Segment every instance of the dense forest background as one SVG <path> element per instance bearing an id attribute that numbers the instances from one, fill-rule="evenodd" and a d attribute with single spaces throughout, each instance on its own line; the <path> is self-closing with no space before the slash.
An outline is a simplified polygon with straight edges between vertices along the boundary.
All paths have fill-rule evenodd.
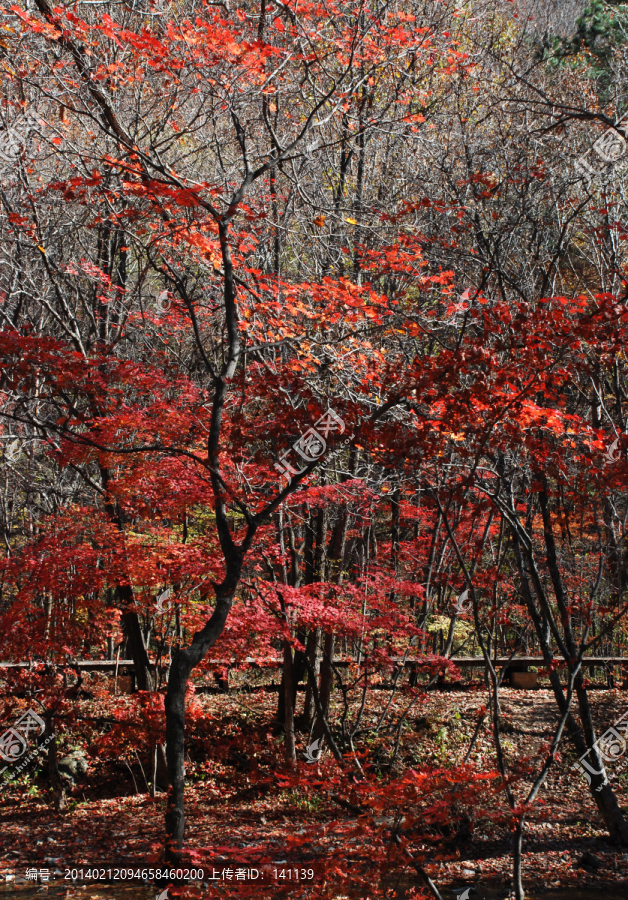
<path id="1" fill-rule="evenodd" d="M 264 868 L 278 859 L 319 866 L 318 883 L 268 885 L 268 896 L 439 897 L 438 865 L 484 853 L 472 842 L 490 830 L 501 848 L 507 889 L 523 899 L 527 845 L 567 803 L 580 803 L 573 842 L 585 820 L 605 844 L 597 857 L 578 844 L 577 863 L 594 872 L 628 848 L 623 760 L 628 732 L 621 684 L 628 683 L 627 410 L 628 293 L 626 271 L 628 5 L 600 0 L 396 0 L 392 2 L 78 2 L 52 7 L 47 0 L 0 6 L 2 75 L 0 165 L 0 347 L 1 477 L 0 644 L 3 722 L 8 730 L 30 708 L 47 743 L 35 762 L 3 781 L 4 823 L 13 828 L 22 814 L 50 816 L 67 847 L 71 817 L 102 804 L 146 795 L 153 837 L 130 857 L 176 867 L 245 859 Z M 259 896 L 260 885 L 222 882 L 200 895 Z M 14 732 L 0 741 L 9 768 L 27 751 Z M 266 820 L 268 797 L 289 799 L 290 815 Z M 256 837 L 241 842 L 242 815 L 257 821 Z M 537 687 L 532 715 L 515 689 Z M 25 838 L 15 856 L 41 855 Z M 220 822 L 204 804 L 225 806 Z"/>

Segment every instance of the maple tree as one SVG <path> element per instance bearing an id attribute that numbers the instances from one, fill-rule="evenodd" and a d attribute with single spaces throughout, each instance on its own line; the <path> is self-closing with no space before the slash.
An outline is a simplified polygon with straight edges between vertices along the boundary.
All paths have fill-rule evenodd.
<path id="1" fill-rule="evenodd" d="M 527 57 L 509 15 L 487 3 L 461 10 L 447 3 L 353 4 L 278 3 L 89 8 L 34 0 L 34 6 L 3 8 L 7 124 L 16 127 L 26 110 L 38 123 L 4 178 L 2 376 L 6 491 L 2 658 L 44 660 L 49 728 L 69 727 L 77 686 L 55 705 L 55 667 L 123 645 L 133 660 L 140 707 L 98 745 L 105 754 L 126 740 L 156 759 L 165 737 L 167 762 L 166 860 L 186 860 L 184 807 L 186 727 L 200 728 L 192 676 L 270 660 L 282 667 L 276 719 L 283 733 L 283 785 L 304 787 L 296 746 L 301 737 L 332 752 L 334 786 L 358 817 L 390 812 L 386 823 L 349 827 L 330 867 L 351 856 L 353 839 L 369 840 L 383 872 L 411 864 L 425 888 L 439 896 L 418 846 L 432 827 L 453 827 L 462 805 L 503 794 L 515 836 L 515 891 L 521 898 L 524 820 L 557 757 L 563 727 L 578 755 L 592 752 L 591 795 L 612 838 L 627 846 L 628 826 L 602 761 L 582 661 L 586 652 L 620 653 L 625 643 L 625 353 L 627 321 L 622 227 L 615 195 L 553 168 L 566 152 L 558 129 L 582 120 L 613 124 L 606 111 L 581 107 L 581 85 Z M 397 772 L 405 726 L 434 684 L 460 675 L 452 659 L 464 651 L 484 658 L 490 703 L 477 718 L 491 720 L 495 756 L 489 767 Z M 534 763 L 509 761 L 501 739 L 500 657 L 532 649 L 541 655 L 562 725 Z M 369 695 L 387 677 L 405 704 L 391 725 L 386 706 L 374 724 L 364 722 Z M 52 744 L 48 757 L 58 810 L 66 805 Z M 370 757 L 363 743 L 387 728 L 391 744 Z M 501 24 L 489 35 L 481 24 L 487 11 Z M 520 122 L 534 113 L 538 142 Z"/>

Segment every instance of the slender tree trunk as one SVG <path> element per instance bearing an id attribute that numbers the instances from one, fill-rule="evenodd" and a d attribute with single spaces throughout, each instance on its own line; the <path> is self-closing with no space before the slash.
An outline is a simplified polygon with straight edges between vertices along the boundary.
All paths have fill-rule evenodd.
<path id="1" fill-rule="evenodd" d="M 287 727 L 286 691 L 287 677 L 291 685 L 291 705 L 292 729 L 294 729 L 294 712 L 298 682 L 303 676 L 305 665 L 300 651 L 295 651 L 294 658 L 294 666 L 292 662 L 292 655 L 290 655 L 290 670 L 288 674 L 284 663 L 282 670 L 282 675 L 278 699 L 277 718 L 278 724 Z M 291 560 L 291 565 L 288 573 L 283 566 L 284 582 L 294 587 L 300 587 L 301 578 L 303 551 L 303 545 L 298 545 L 294 529 L 291 527 L 287 529 Z M 282 550 L 282 556 L 285 551 L 283 517 L 280 511 L 279 520 L 279 543 Z M 302 632 L 298 639 L 305 639 Z M 285 645 L 284 647 L 284 662 L 285 660 Z"/>
<path id="2" fill-rule="evenodd" d="M 58 768 L 58 758 L 56 740 L 56 736 L 54 732 L 54 724 L 52 714 L 47 714 L 45 718 L 46 726 L 45 731 L 46 739 L 50 738 L 47 745 L 47 765 L 50 784 L 52 789 L 54 806 L 57 813 L 62 813 L 67 811 L 67 800 L 66 800 L 64 783 Z"/>
<path id="3" fill-rule="evenodd" d="M 324 634 L 323 657 L 321 662 L 319 696 L 321 709 L 324 716 L 328 718 L 329 703 L 330 699 L 333 675 L 332 664 L 334 649 L 334 636 L 332 632 Z M 318 715 L 314 728 L 313 735 L 313 740 L 317 740 L 323 737 L 325 731 L 324 724 Z"/>
<path id="4" fill-rule="evenodd" d="M 317 648 L 320 635 L 320 629 L 315 627 L 308 636 L 306 650 L 306 668 L 308 668 L 308 679 L 306 689 L 303 714 L 304 727 L 309 729 L 313 717 L 314 701 L 312 682 L 312 678 L 309 673 L 310 668 L 316 678 L 319 674 L 317 662 L 318 660 Z M 308 667 L 307 662 L 310 662 Z"/>
<path id="5" fill-rule="evenodd" d="M 304 567 L 304 580 L 306 584 L 312 584 L 316 580 L 314 567 L 315 565 L 315 522 L 313 514 L 309 513 L 305 520 L 303 557 Z"/>
<path id="6" fill-rule="evenodd" d="M 400 489 L 396 487 L 391 496 L 391 562 L 395 575 L 398 570 L 400 542 Z"/>
<path id="7" fill-rule="evenodd" d="M 292 650 L 290 643 L 284 639 L 283 652 L 283 668 L 284 708 L 285 748 L 285 757 L 288 765 L 293 766 L 296 762 L 295 736 L 294 725 L 293 677 Z"/>
<path id="8" fill-rule="evenodd" d="M 165 704 L 166 724 L 167 762 L 169 787 L 165 820 L 166 828 L 166 861 L 172 863 L 180 863 L 185 826 L 184 803 L 185 772 L 184 765 L 185 741 L 185 698 L 187 682 L 191 669 L 186 658 L 185 650 L 173 650 Z"/>
<path id="9" fill-rule="evenodd" d="M 590 783 L 591 788 L 595 787 L 593 794 L 611 837 L 624 846 L 628 846 L 628 825 L 622 813 L 614 793 L 607 780 L 604 766 L 599 753 L 589 701 L 581 670 L 575 676 L 575 688 L 581 721 L 584 733 L 584 748 L 578 751 L 581 755 L 589 750 L 590 761 L 593 765 L 591 772 L 593 779 Z M 564 647 L 563 652 L 571 671 L 580 650 L 573 632 L 567 598 L 562 581 L 553 533 L 548 493 L 545 479 L 543 479 L 544 488 L 538 493 L 544 528 L 543 531 L 546 550 L 546 559 L 562 624 L 564 636 Z M 534 569 L 533 580 L 537 593 L 541 593 L 539 574 Z M 543 615 L 549 620 L 546 603 L 542 603 Z M 565 702 L 561 686 L 561 696 Z M 577 735 L 581 736 L 578 728 Z"/>
<path id="10" fill-rule="evenodd" d="M 127 645 L 133 659 L 136 682 L 138 690 L 145 691 L 154 691 L 154 681 L 151 671 L 151 665 L 146 648 L 138 616 L 133 610 L 126 610 L 123 614 L 122 618 L 124 630 L 127 637 Z"/>
<path id="11" fill-rule="evenodd" d="M 300 660 L 308 671 L 308 678 L 304 702 L 303 718 L 305 727 L 309 729 L 314 713 L 314 699 L 310 671 L 313 670 L 318 678 L 319 673 L 317 648 L 320 638 L 320 628 L 311 629 L 307 639 L 305 657 Z M 316 542 L 313 550 L 310 576 L 311 582 L 306 579 L 307 583 L 323 582 L 325 578 L 326 546 L 328 526 L 328 515 L 326 509 L 320 507 L 316 516 Z"/>
<path id="12" fill-rule="evenodd" d="M 131 608 L 134 602 L 133 590 L 130 584 L 123 584 L 118 589 L 118 595 L 123 607 L 122 621 L 128 649 L 133 659 L 136 683 L 138 690 L 149 691 L 154 691 L 154 682 L 151 672 L 151 666 L 137 613 Z M 124 535 L 124 525 L 121 513 L 116 504 L 109 494 L 109 488 L 111 476 L 107 467 L 100 465 L 101 480 L 106 493 L 105 508 L 111 520 L 116 526 L 121 535 Z"/>
<path id="13" fill-rule="evenodd" d="M 300 630 L 297 634 L 298 640 L 306 646 L 306 650 L 299 650 L 295 649 L 292 667 L 292 701 L 293 711 L 297 710 L 296 709 L 298 686 L 304 679 L 307 672 L 305 658 L 307 652 L 307 642 L 310 638 L 306 638 L 306 631 Z"/>
<path id="14" fill-rule="evenodd" d="M 165 819 L 166 831 L 165 857 L 168 864 L 177 864 L 181 862 L 185 824 L 184 805 L 185 771 L 184 767 L 185 749 L 185 700 L 188 681 L 191 671 L 205 656 L 223 632 L 240 574 L 243 555 L 242 549 L 232 547 L 227 558 L 227 573 L 223 582 L 218 588 L 224 590 L 222 594 L 217 592 L 216 604 L 213 613 L 203 629 L 195 633 L 191 643 L 187 648 L 173 648 L 165 703 L 166 725 L 166 753 L 169 785 Z M 251 532 L 250 541 L 255 532 Z"/>
<path id="15" fill-rule="evenodd" d="M 628 827 L 613 791 L 606 778 L 604 767 L 597 748 L 587 693 L 582 682 L 582 675 L 577 675 L 575 683 L 580 715 L 584 729 L 584 736 L 573 715 L 569 713 L 566 722 L 568 734 L 580 758 L 589 751 L 589 764 L 583 772 L 588 782 L 590 792 L 612 839 L 624 846 L 628 846 Z M 559 675 L 552 667 L 554 655 L 550 645 L 550 629 L 547 619 L 537 607 L 532 596 L 518 536 L 513 530 L 513 541 L 524 597 L 533 622 L 545 664 L 549 669 L 549 678 L 556 701 L 561 714 L 565 713 L 567 703 Z M 529 566 L 534 566 L 534 562 L 529 553 L 525 553 Z M 533 583 L 538 590 L 538 573 L 534 573 Z"/>
<path id="16" fill-rule="evenodd" d="M 524 819 L 521 815 L 517 821 L 513 853 L 513 875 L 515 900 L 524 900 L 525 896 L 522 881 L 522 859 L 523 827 Z"/>
<path id="17" fill-rule="evenodd" d="M 349 514 L 345 508 L 336 524 L 332 539 L 332 546 L 329 578 L 338 584 L 342 583 L 349 518 Z M 321 663 L 319 693 L 320 703 L 324 716 L 328 718 L 329 703 L 333 681 L 333 671 L 332 666 L 334 650 L 334 632 L 325 633 L 323 648 L 323 657 Z M 319 716 L 315 723 L 313 735 L 314 740 L 320 739 L 324 733 L 324 725 Z M 355 467 L 357 457 L 353 457 L 351 468 Z"/>

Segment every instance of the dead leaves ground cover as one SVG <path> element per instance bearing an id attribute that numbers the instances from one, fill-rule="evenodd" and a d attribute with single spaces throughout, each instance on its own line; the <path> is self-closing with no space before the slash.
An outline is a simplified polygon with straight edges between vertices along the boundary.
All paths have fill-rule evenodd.
<path id="1" fill-rule="evenodd" d="M 438 885 L 489 885 L 504 899 L 510 888 L 512 833 L 507 807 L 496 779 L 493 742 L 487 722 L 481 727 L 465 768 L 461 769 L 488 695 L 478 684 L 463 691 L 433 692 L 421 695 L 401 728 L 398 752 L 394 757 L 400 715 L 409 703 L 403 691 L 396 695 L 379 730 L 374 730 L 391 695 L 384 687 L 369 694 L 364 724 L 370 730 L 356 736 L 357 757 L 368 778 L 366 784 L 351 760 L 344 775 L 327 751 L 316 765 L 308 765 L 303 758 L 307 734 L 300 735 L 300 760 L 294 773 L 283 764 L 282 736 L 274 726 L 277 692 L 206 694 L 199 692 L 190 700 L 190 739 L 188 747 L 187 842 L 190 864 L 210 870 L 255 865 L 267 880 L 265 885 L 207 881 L 198 896 L 234 897 L 265 896 L 341 897 L 420 896 L 419 883 L 406 850 L 419 860 Z M 5 875 L 44 865 L 63 874 L 66 868 L 160 866 L 165 794 L 150 798 L 146 784 L 151 777 L 146 719 L 136 695 L 113 697 L 102 678 L 79 703 L 75 719 L 60 726 L 60 755 L 82 747 L 87 754 L 90 770 L 69 789 L 70 812 L 62 817 L 53 814 L 43 770 L 34 768 L 3 791 L 0 872 Z M 528 821 L 525 840 L 524 878 L 527 886 L 617 886 L 628 877 L 628 856 L 606 841 L 603 825 L 582 778 L 571 767 L 576 757 L 567 742 Z M 509 774 L 520 797 L 538 765 L 557 718 L 553 699 L 548 691 L 502 690 L 502 736 Z M 591 699 L 600 733 L 626 710 L 628 695 L 618 690 L 591 691 Z M 313 870 L 314 878 L 294 886 L 271 872 L 290 869 Z M 628 774 L 608 772 L 621 804 L 625 806 Z M 334 695 L 336 721 L 342 712 L 340 695 Z M 595 860 L 596 868 L 581 865 L 584 854 Z M 401 834 L 402 850 L 392 843 L 393 833 Z"/>

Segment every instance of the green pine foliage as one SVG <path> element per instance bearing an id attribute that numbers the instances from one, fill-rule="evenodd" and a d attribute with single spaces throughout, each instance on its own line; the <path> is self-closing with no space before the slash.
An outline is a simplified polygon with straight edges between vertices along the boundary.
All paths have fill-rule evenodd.
<path id="1" fill-rule="evenodd" d="M 607 2 L 609 0 L 592 0 L 577 20 L 575 33 L 569 37 L 546 34 L 542 39 L 538 55 L 552 65 L 569 65 L 580 69 L 584 66 L 586 74 L 597 81 L 601 95 L 607 94 L 612 78 L 611 64 L 614 53 L 628 42 L 628 3 Z"/>

